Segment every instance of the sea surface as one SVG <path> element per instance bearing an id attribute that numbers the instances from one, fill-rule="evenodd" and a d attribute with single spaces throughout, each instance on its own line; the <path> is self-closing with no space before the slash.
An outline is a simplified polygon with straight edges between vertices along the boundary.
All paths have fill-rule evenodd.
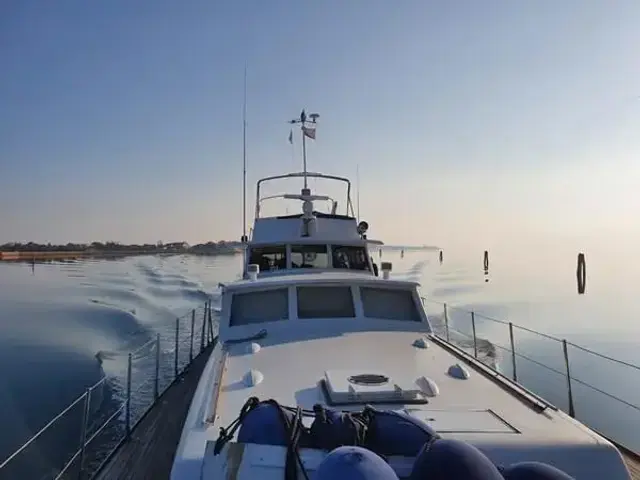
<path id="1" fill-rule="evenodd" d="M 155 340 L 159 338 L 161 359 L 160 389 L 171 381 L 174 368 L 175 326 L 179 324 L 179 363 L 188 363 L 192 309 L 195 309 L 194 355 L 199 349 L 204 302 L 211 298 L 214 323 L 219 305 L 219 283 L 238 279 L 242 256 L 154 256 L 101 260 L 80 260 L 43 263 L 0 263 L 0 425 L 0 459 L 7 457 L 89 387 L 105 379 L 92 393 L 88 412 L 94 427 L 114 412 L 114 426 L 101 434 L 115 436 L 125 420 L 119 410 L 126 396 L 127 358 L 133 352 L 132 391 L 148 400 L 153 396 Z M 436 251 L 384 250 L 373 258 L 393 262 L 393 277 L 418 280 L 433 327 L 445 337 L 444 303 L 446 303 L 450 338 L 473 353 L 473 327 L 470 311 L 474 311 L 477 355 L 508 376 L 514 375 L 508 322 L 513 322 L 517 380 L 559 407 L 568 411 L 568 388 L 562 340 L 566 338 L 575 415 L 597 430 L 640 452 L 640 370 L 597 356 L 572 344 L 639 366 L 640 308 L 627 254 L 605 251 L 587 254 L 587 283 L 585 295 L 576 293 L 576 250 L 546 249 L 524 255 L 508 250 L 489 252 L 489 269 L 484 271 L 483 251 L 445 252 L 441 264 Z M 53 428 L 26 449 L 14 462 L 22 468 L 38 466 L 38 472 L 22 478 L 50 478 L 77 448 L 79 436 L 77 424 L 82 419 L 76 415 L 62 427 Z M 132 402 L 132 415 L 137 418 L 143 412 L 144 400 Z M 0 479 L 10 478 L 7 470 L 0 472 Z M 627 403 L 609 397 L 598 390 L 609 393 Z"/>

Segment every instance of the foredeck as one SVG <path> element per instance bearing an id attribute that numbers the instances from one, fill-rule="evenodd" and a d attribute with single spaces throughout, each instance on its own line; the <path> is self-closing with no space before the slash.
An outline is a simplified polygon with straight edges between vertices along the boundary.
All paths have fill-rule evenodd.
<path id="1" fill-rule="evenodd" d="M 109 462 L 96 478 L 101 480 L 114 479 L 169 479 L 175 451 L 181 434 L 181 430 L 192 398 L 205 365 L 214 347 L 209 346 L 193 363 L 189 369 L 184 372 L 181 379 L 167 390 L 156 407 L 152 408 L 133 432 L 130 440 L 119 448 Z M 640 480 L 640 456 L 619 446 L 632 480 Z"/>
<path id="2" fill-rule="evenodd" d="M 193 362 L 177 381 L 167 389 L 158 402 L 145 416 L 133 431 L 129 440 L 118 449 L 110 460 L 95 478 L 102 480 L 121 480 L 169 479 L 174 457 L 193 395 L 195 391 L 206 363 L 214 347 L 210 344 Z"/>

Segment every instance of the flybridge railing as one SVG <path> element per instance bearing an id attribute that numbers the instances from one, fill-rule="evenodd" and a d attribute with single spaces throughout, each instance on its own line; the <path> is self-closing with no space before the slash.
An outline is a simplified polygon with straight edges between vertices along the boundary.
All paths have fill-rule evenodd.
<path id="1" fill-rule="evenodd" d="M 295 172 L 291 173 L 267 177 L 266 177 L 259 180 L 256 185 L 256 195 L 255 218 L 260 218 L 261 201 L 265 199 L 274 197 L 273 195 L 268 197 L 261 197 L 261 187 L 263 183 L 277 180 L 295 178 L 302 178 L 306 177 L 337 181 L 346 183 L 347 187 L 346 198 L 346 215 L 356 216 L 351 198 L 351 183 L 348 178 L 314 172 Z"/>
<path id="2" fill-rule="evenodd" d="M 212 321 L 211 301 L 207 300 L 205 304 L 175 319 L 175 324 L 131 352 L 121 354 L 126 360 L 126 373 L 122 382 L 107 376 L 88 388 L 11 455 L 0 463 L 0 478 L 77 479 L 87 479 L 93 477 L 121 444 L 130 438 L 131 433 L 149 410 L 159 401 L 166 390 L 181 377 L 188 367 L 217 337 L 217 324 Z M 107 382 L 118 399 L 115 405 L 105 405 L 104 389 Z"/>
<path id="3" fill-rule="evenodd" d="M 640 428 L 640 366 L 602 354 L 564 339 L 509 322 L 497 319 L 469 310 L 422 298 L 437 336 L 461 348 L 488 366 L 555 404 L 564 411 L 632 451 L 640 453 L 640 438 L 637 434 Z"/>

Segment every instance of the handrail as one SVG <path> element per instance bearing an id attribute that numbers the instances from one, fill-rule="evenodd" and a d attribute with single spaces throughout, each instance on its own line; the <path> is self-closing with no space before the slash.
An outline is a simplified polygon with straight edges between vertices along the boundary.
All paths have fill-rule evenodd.
<path id="1" fill-rule="evenodd" d="M 295 172 L 291 173 L 261 178 L 256 184 L 256 195 L 255 218 L 260 218 L 260 205 L 261 201 L 260 190 L 262 183 L 274 180 L 292 178 L 300 178 L 304 177 L 311 178 L 321 178 L 343 182 L 347 184 L 347 192 L 346 199 L 347 215 L 349 214 L 349 210 L 351 210 L 351 214 L 354 215 L 353 206 L 351 200 L 351 183 L 349 178 L 313 172 Z"/>
<path id="2" fill-rule="evenodd" d="M 124 414 L 124 420 L 114 427 L 121 430 L 124 426 L 124 434 L 119 430 L 117 443 L 106 456 L 107 460 L 118 446 L 130 436 L 132 430 L 143 417 L 156 403 L 161 395 L 173 384 L 200 353 L 215 341 L 216 335 L 212 317 L 211 299 L 207 299 L 203 306 L 192 309 L 175 320 L 175 336 L 170 334 L 165 341 L 172 346 L 161 350 L 161 334 L 127 353 L 126 399 L 97 426 L 91 424 L 97 420 L 90 418 L 91 394 L 96 388 L 111 379 L 105 376 L 89 387 L 15 451 L 0 463 L 0 475 L 20 457 L 26 455 L 25 451 L 64 417 L 83 402 L 84 412 L 82 419 L 80 440 L 78 447 L 64 464 L 53 472 L 48 467 L 48 478 L 60 479 L 68 473 L 72 467 L 76 467 L 79 479 L 90 478 L 98 472 L 104 461 L 97 467 L 89 465 L 87 449 L 115 420 Z M 155 372 L 134 388 L 130 387 L 132 383 L 132 363 L 149 357 L 155 355 Z M 137 412 L 132 412 L 132 400 L 150 386 L 153 383 L 153 400 Z M 161 375 L 161 353 L 173 353 L 172 376 Z M 106 451 L 99 451 L 106 446 L 103 442 L 93 454 L 96 458 L 105 455 Z M 202 312 L 201 325 L 196 325 L 196 312 Z M 169 379 L 169 383 L 160 391 L 159 381 Z M 138 358 L 138 354 L 153 345 L 147 354 Z M 200 342 L 199 351 L 194 353 L 194 341 Z M 131 416 L 135 413 L 139 418 L 131 425 Z M 188 319 L 187 325 L 180 328 L 180 323 Z M 188 351 L 188 358 L 181 360 L 180 355 L 185 357 Z M 188 332 L 188 338 L 180 337 Z M 16 473 L 21 477 L 27 477 L 22 473 Z M 95 414 L 104 414 L 99 409 Z"/>
<path id="3" fill-rule="evenodd" d="M 508 326 L 510 323 L 514 327 L 527 332 L 535 334 L 547 339 L 559 342 L 563 342 L 563 339 L 538 331 L 513 323 L 493 318 L 484 314 L 480 314 L 474 311 L 464 309 L 456 306 L 452 306 L 448 303 L 429 299 L 425 297 L 421 297 L 422 301 L 440 305 L 450 310 L 457 310 L 462 312 L 471 314 L 472 313 L 477 317 L 496 323 Z M 567 344 L 582 351 L 595 355 L 609 361 L 640 371 L 640 366 L 614 358 L 587 348 L 566 340 Z"/>
<path id="4" fill-rule="evenodd" d="M 572 382 L 587 387 L 640 413 L 640 405 L 613 394 L 591 384 L 571 373 L 568 348 L 572 347 L 616 364 L 631 368 L 636 371 L 640 371 L 640 366 L 597 352 L 569 341 L 510 322 L 500 320 L 459 307 L 453 307 L 445 302 L 441 302 L 421 297 L 424 304 L 431 303 L 440 305 L 443 309 L 442 318 L 444 331 L 440 333 L 434 331 L 436 336 L 452 344 L 460 343 L 453 339 L 451 334 L 454 333 L 472 344 L 466 347 L 472 349 L 474 357 L 479 360 L 483 360 L 478 353 L 478 342 L 483 340 L 489 342 L 491 346 L 511 354 L 512 381 L 518 383 L 517 359 L 523 359 L 549 371 L 565 377 L 567 384 L 567 393 L 569 416 L 576 417 L 575 407 L 572 389 Z M 564 364 L 564 371 L 517 351 L 513 333 L 517 330 L 537 335 L 543 338 L 557 342 L 562 345 L 562 349 Z M 480 336 L 477 332 L 477 318 L 509 327 L 509 348 L 489 338 Z M 471 327 L 471 335 L 451 326 L 450 311 L 458 311 L 469 315 Z M 495 358 L 488 366 L 496 370 L 500 366 Z M 634 450 L 626 446 L 620 440 L 618 443 L 632 451 Z"/>
<path id="5" fill-rule="evenodd" d="M 39 437 L 54 424 L 82 400 L 86 397 L 86 393 L 80 396 L 55 417 L 51 420 L 24 444 L 17 450 L 0 464 L 0 471 L 7 465 Z"/>
<path id="6" fill-rule="evenodd" d="M 74 465 L 78 468 L 78 478 L 89 478 L 99 469 L 88 467 L 86 448 L 94 443 L 113 421 L 125 414 L 125 419 L 120 424 L 120 428 L 124 426 L 125 434 L 119 433 L 120 438 L 118 444 L 111 450 L 111 454 L 122 441 L 126 440 L 140 419 L 131 424 L 131 402 L 134 396 L 140 393 L 153 382 L 153 400 L 140 411 L 136 412 L 141 417 L 155 405 L 158 399 L 204 349 L 214 341 L 215 336 L 212 315 L 211 301 L 207 300 L 202 308 L 193 309 L 176 319 L 174 335 L 169 335 L 165 341 L 171 346 L 165 349 L 166 353 L 173 354 L 171 382 L 161 391 L 159 387 L 161 376 L 161 338 L 160 334 L 128 353 L 127 383 L 127 396 L 120 406 L 112 412 L 90 433 L 92 420 L 89 416 L 91 397 L 92 392 L 101 385 L 109 381 L 109 377 L 104 377 L 89 387 L 13 453 L 0 463 L 0 473 L 18 458 L 45 433 L 76 407 L 83 403 L 85 413 L 82 419 L 80 445 L 54 476 L 61 479 Z M 608 361 L 640 371 L 639 366 L 602 354 L 576 344 L 523 326 L 482 315 L 473 311 L 451 306 L 445 303 L 423 298 L 423 302 L 437 303 L 443 307 L 444 332 L 435 334 L 450 343 L 457 343 L 451 340 L 451 332 L 471 340 L 474 357 L 479 358 L 478 343 L 483 340 L 489 341 L 493 347 L 511 353 L 512 376 L 514 381 L 518 382 L 516 358 L 523 359 L 566 378 L 570 415 L 576 417 L 571 385 L 573 382 L 592 389 L 609 398 L 640 412 L 640 406 L 595 386 L 571 374 L 569 367 L 568 347 L 570 346 Z M 565 367 L 563 371 L 517 351 L 514 339 L 515 329 L 531 333 L 562 344 Z M 478 318 L 509 327 L 510 348 L 482 337 L 477 333 L 476 322 Z M 155 370 L 153 375 L 144 379 L 141 384 L 131 389 L 132 377 L 132 363 L 136 354 L 153 345 L 147 355 L 136 359 L 136 361 L 155 355 Z M 470 314 L 472 335 L 450 326 L 449 313 L 452 309 Z M 196 311 L 203 312 L 200 324 L 196 325 Z M 194 357 L 194 339 L 196 343 L 200 340 L 199 350 Z M 185 356 L 188 351 L 188 358 L 180 366 L 180 353 Z M 189 334 L 187 338 L 180 338 L 180 333 Z M 180 323 L 184 320 L 189 322 L 181 328 Z M 497 369 L 496 363 L 487 366 Z"/>
<path id="7" fill-rule="evenodd" d="M 629 363 L 594 351 L 571 342 L 567 340 L 567 343 L 573 347 L 588 353 L 595 355 L 599 357 L 631 368 L 640 371 L 640 366 Z"/>

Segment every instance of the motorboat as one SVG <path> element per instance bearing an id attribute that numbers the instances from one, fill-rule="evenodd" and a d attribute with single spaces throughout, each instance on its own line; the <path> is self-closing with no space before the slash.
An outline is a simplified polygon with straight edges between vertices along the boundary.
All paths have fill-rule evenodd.
<path id="1" fill-rule="evenodd" d="M 186 419 L 172 469 L 172 480 L 209 479 L 262 479 L 323 478 L 320 473 L 338 449 L 351 448 L 371 453 L 399 478 L 420 479 L 421 458 L 443 446 L 460 443 L 483 455 L 503 478 L 530 462 L 563 472 L 564 478 L 621 480 L 631 478 L 619 450 L 608 440 L 542 398 L 488 366 L 446 340 L 436 336 L 426 312 L 418 283 L 393 277 L 391 262 L 376 265 L 372 257 L 368 237 L 369 225 L 354 215 L 349 179 L 337 176 L 307 172 L 305 157 L 303 171 L 262 179 L 257 182 L 255 216 L 250 236 L 243 236 L 247 243 L 242 279 L 221 286 L 218 342 L 202 374 Z M 345 186 L 344 213 L 338 213 L 339 201 L 310 189 L 309 178 L 332 180 Z M 263 216 L 263 202 L 278 199 L 300 202 L 300 213 Z M 264 183 L 285 178 L 302 181 L 301 190 L 261 196 Z M 308 130 L 316 126 L 303 113 L 296 122 L 301 126 L 303 144 Z M 319 211 L 318 203 L 329 202 L 328 212 Z M 454 471 L 459 462 L 443 457 Z"/>

